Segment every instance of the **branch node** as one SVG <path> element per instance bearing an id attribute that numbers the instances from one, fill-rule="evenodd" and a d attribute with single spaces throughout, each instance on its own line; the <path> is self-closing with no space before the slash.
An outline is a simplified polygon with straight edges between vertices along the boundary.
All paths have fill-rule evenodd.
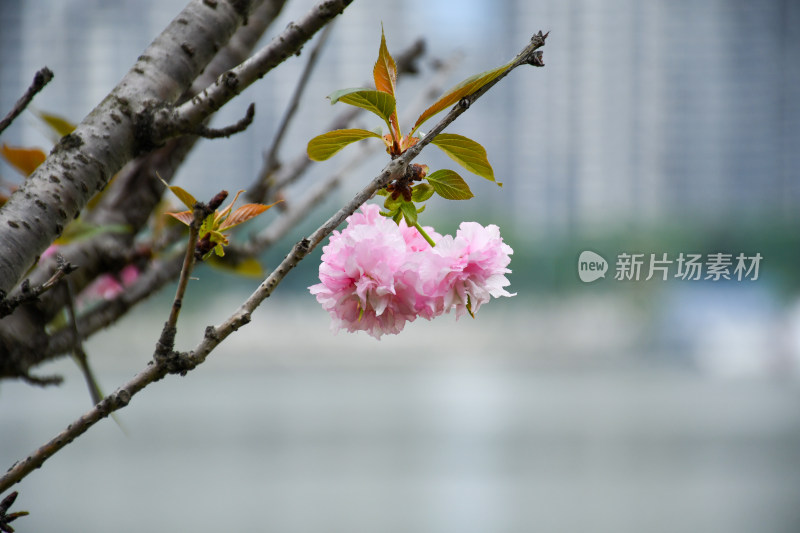
<path id="1" fill-rule="evenodd" d="M 530 61 L 529 59 L 528 64 L 537 67 L 544 67 L 545 65 L 543 61 L 543 51 L 535 51 L 532 55 Z"/>
<path id="2" fill-rule="evenodd" d="M 215 327 L 213 326 L 209 326 L 205 329 L 204 336 L 205 338 L 214 341 L 218 341 L 220 340 Z"/>
<path id="3" fill-rule="evenodd" d="M 116 392 L 114 399 L 116 404 L 117 409 L 127 406 L 130 401 L 131 397 L 130 392 L 125 389 L 121 389 Z"/>

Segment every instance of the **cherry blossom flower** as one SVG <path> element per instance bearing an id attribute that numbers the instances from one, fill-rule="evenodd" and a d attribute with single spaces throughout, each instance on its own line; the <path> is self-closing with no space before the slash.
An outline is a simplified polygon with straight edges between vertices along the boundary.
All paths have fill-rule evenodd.
<path id="1" fill-rule="evenodd" d="M 323 307 L 330 313 L 333 320 L 332 327 L 336 330 L 344 328 L 351 332 L 362 329 L 377 338 L 386 333 L 400 333 L 406 322 L 416 319 L 412 303 L 399 296 L 395 284 L 395 274 L 406 262 L 407 250 L 406 243 L 397 225 L 391 220 L 381 216 L 377 205 L 362 206 L 361 212 L 347 218 L 348 225 L 342 232 L 334 231 L 327 246 L 323 248 L 322 262 L 319 269 L 320 283 L 309 288 Z"/>
<path id="2" fill-rule="evenodd" d="M 414 227 L 408 227 L 403 220 L 399 226 L 388 218 L 381 216 L 377 205 L 363 205 L 360 211 L 348 217 L 346 229 L 334 231 L 324 249 L 319 269 L 320 283 L 308 288 L 332 318 L 332 330 L 346 329 L 351 332 L 362 330 L 377 338 L 387 333 L 398 334 L 407 323 L 421 317 L 428 320 L 455 309 L 457 319 L 466 312 L 473 314 L 492 297 L 514 296 L 503 288 L 509 284 L 505 276 L 513 249 L 502 241 L 497 225 L 484 227 L 474 222 L 462 223 L 455 237 L 439 235 L 430 227 L 423 228 L 437 245 L 433 248 Z"/>
<path id="3" fill-rule="evenodd" d="M 139 277 L 139 271 L 134 265 L 130 264 L 122 268 L 116 275 L 108 274 L 103 274 L 96 279 L 83 290 L 78 299 L 80 303 L 98 300 L 110 300 L 115 298 L 120 294 Z"/>
<path id="4" fill-rule="evenodd" d="M 497 225 L 482 226 L 475 222 L 462 222 L 455 237 L 445 236 L 431 252 L 444 260 L 445 266 L 440 268 L 437 286 L 442 296 L 441 309 L 445 312 L 455 309 L 457 320 L 466 312 L 476 313 L 482 304 L 487 303 L 492 297 L 515 296 L 503 288 L 510 284 L 505 274 L 512 272 L 507 268 L 513 249 L 503 242 Z"/>

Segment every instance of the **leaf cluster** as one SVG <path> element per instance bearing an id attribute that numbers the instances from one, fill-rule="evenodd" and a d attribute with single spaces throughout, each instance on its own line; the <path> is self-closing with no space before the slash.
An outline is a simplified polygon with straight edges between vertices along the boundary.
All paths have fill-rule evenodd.
<path id="1" fill-rule="evenodd" d="M 388 154 L 395 159 L 417 143 L 422 135 L 418 130 L 425 121 L 473 93 L 502 74 L 510 67 L 509 63 L 466 79 L 448 91 L 421 114 L 408 134 L 403 136 L 400 129 L 397 112 L 395 91 L 397 76 L 396 64 L 388 50 L 384 33 L 382 29 L 378 58 L 373 69 L 373 76 L 376 88 L 349 88 L 336 91 L 328 96 L 332 104 L 340 102 L 367 110 L 381 118 L 390 132 L 386 134 L 363 129 L 340 129 L 331 131 L 315 137 L 309 141 L 307 151 L 309 158 L 315 161 L 325 161 L 350 144 L 373 137 L 383 140 Z M 398 221 L 404 217 L 409 225 L 416 225 L 416 215 L 425 207 L 417 208 L 414 203 L 423 203 L 435 194 L 449 200 L 466 200 L 474 196 L 465 180 L 455 171 L 444 168 L 427 175 L 427 165 L 412 165 L 404 177 L 391 184 L 379 193 L 387 197 L 384 206 L 388 212 L 384 213 Z M 458 134 L 440 133 L 431 142 L 462 167 L 479 176 L 497 183 L 484 147 L 474 140 Z"/>
<path id="2" fill-rule="evenodd" d="M 244 204 L 235 210 L 231 210 L 240 194 L 245 191 L 239 190 L 231 203 L 221 211 L 215 209 L 227 196 L 227 191 L 223 191 L 215 197 L 218 201 L 211 200 L 214 211 L 205 217 L 201 223 L 198 233 L 198 250 L 202 252 L 200 256 L 204 261 L 214 254 L 219 257 L 225 256 L 224 247 L 229 244 L 228 234 L 222 233 L 263 213 L 279 202 L 267 205 L 255 203 Z M 172 212 L 166 213 L 186 225 L 191 226 L 194 220 L 194 207 L 198 203 L 194 196 L 180 186 L 167 186 L 174 193 L 189 210 L 180 212 Z"/>

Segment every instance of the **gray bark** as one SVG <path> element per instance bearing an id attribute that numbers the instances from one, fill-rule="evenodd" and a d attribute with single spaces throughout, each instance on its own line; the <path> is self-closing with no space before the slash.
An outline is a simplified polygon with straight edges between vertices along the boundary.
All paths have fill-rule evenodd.
<path id="1" fill-rule="evenodd" d="M 264 0 L 238 1 L 193 0 L 146 50 L 122 81 L 78 126 L 74 132 L 61 140 L 47 159 L 0 210 L 0 297 L 5 296 L 21 281 L 41 253 L 83 209 L 91 197 L 106 186 L 111 177 L 136 157 L 89 219 L 96 224 L 126 224 L 134 230 L 128 235 L 105 233 L 87 242 L 70 245 L 61 250 L 68 260 L 81 267 L 72 280 L 79 290 L 102 272 L 115 271 L 131 259 L 126 246 L 144 224 L 164 189 L 153 177 L 157 169 L 169 180 L 197 137 L 178 136 L 195 130 L 210 114 L 281 61 L 296 52 L 319 29 L 351 2 L 347 0 L 321 2 L 296 25 L 291 25 L 276 40 L 253 57 L 266 58 L 234 72 L 244 80 L 234 92 L 229 85 L 220 104 L 210 109 L 206 95 L 232 76 L 223 74 L 215 80 L 206 78 L 186 92 L 207 66 L 209 74 L 221 74 L 242 60 L 242 50 L 251 48 L 260 32 L 244 31 L 228 50 L 218 55 L 242 23 L 262 24 L 260 18 L 271 19 L 284 0 L 272 0 L 259 11 L 254 11 Z M 43 328 L 64 304 L 64 294 L 53 290 L 39 302 L 22 306 L 12 315 L 0 321 L 0 377 L 28 376 L 28 369 L 44 360 L 48 341 Z M 52 274 L 52 259 L 35 269 L 30 278 L 33 285 Z M 193 112 L 191 120 L 179 119 L 173 109 L 192 109 L 191 101 L 202 103 L 202 112 Z M 209 66 L 209 62 L 217 55 L 219 64 Z"/>

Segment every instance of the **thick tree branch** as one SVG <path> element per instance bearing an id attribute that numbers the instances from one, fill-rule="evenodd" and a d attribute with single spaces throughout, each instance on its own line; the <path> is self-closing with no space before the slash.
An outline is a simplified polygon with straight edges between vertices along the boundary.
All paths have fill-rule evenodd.
<path id="1" fill-rule="evenodd" d="M 222 74 L 215 82 L 195 97 L 174 109 L 163 109 L 155 114 L 152 128 L 156 138 L 166 139 L 185 131 L 189 131 L 210 116 L 242 91 L 300 49 L 313 35 L 347 7 L 353 0 L 321 0 L 307 14 L 296 22 L 290 23 L 286 29 L 269 44 L 240 65 Z"/>
<path id="2" fill-rule="evenodd" d="M 308 237 L 298 242 L 282 262 L 236 311 L 218 326 L 207 326 L 203 339 L 192 352 L 181 357 L 186 366 L 181 373 L 204 362 L 210 352 L 232 333 L 250 322 L 252 312 L 273 292 L 275 288 L 299 262 L 349 216 L 378 190 L 394 179 L 400 178 L 408 165 L 428 143 L 467 109 L 476 100 L 496 84 L 498 80 L 520 65 L 532 63 L 536 50 L 545 44 L 545 36 L 540 33 L 534 36 L 530 44 L 519 54 L 506 72 L 474 93 L 466 97 L 457 105 L 426 135 L 415 145 L 389 164 L 347 204 Z M 133 396 L 150 384 L 161 379 L 172 371 L 167 361 L 156 357 L 147 367 L 130 381 L 108 396 L 51 440 L 29 455 L 25 460 L 15 463 L 0 479 L 0 494 L 43 464 L 46 460 L 109 414 L 127 405 Z"/>
<path id="3" fill-rule="evenodd" d="M 195 135 L 170 140 L 163 148 L 139 157 L 126 166 L 104 193 L 98 205 L 84 214 L 84 222 L 98 226 L 127 226 L 132 230 L 128 233 L 108 232 L 60 246 L 58 251 L 69 261 L 82 267 L 70 276 L 75 289 L 78 293 L 100 274 L 117 271 L 130 261 L 134 236 L 144 227 L 152 211 L 161 199 L 164 189 L 156 173 L 169 182 L 198 139 Z M 43 361 L 72 350 L 61 331 L 55 334 L 62 349 L 54 352 L 40 343 L 45 336 L 41 325 L 48 322 L 64 307 L 65 303 L 61 290 L 46 293 L 36 304 L 36 309 L 14 314 L 0 322 L 0 356 L 0 376 L 26 376 L 29 368 Z M 218 51 L 213 60 L 178 101 L 185 101 L 208 85 L 221 73 L 244 60 L 283 7 L 285 0 L 266 0 L 250 14 L 247 25 L 239 28 L 225 47 Z M 88 325 L 83 317 L 79 320 L 81 334 L 86 337 L 108 323 L 112 316 L 118 316 L 175 277 L 180 270 L 179 261 L 176 267 L 171 265 L 166 272 L 152 272 L 150 268 L 140 277 L 156 281 L 151 290 L 146 287 L 136 290 L 130 287 L 110 307 L 103 304 L 102 321 L 95 315 Z M 53 258 L 41 260 L 30 276 L 33 285 L 42 284 L 56 266 Z M 19 296 L 19 286 L 12 295 Z M 163 263 L 159 260 L 155 260 L 155 267 Z"/>
<path id="4" fill-rule="evenodd" d="M 174 103 L 229 39 L 260 0 L 211 3 L 193 0 L 152 43 L 118 85 L 76 128 L 73 133 L 62 138 L 48 157 L 0 209 L 0 296 L 6 296 L 34 263 L 37 256 L 60 235 L 64 228 L 84 207 L 92 195 L 103 188 L 111 177 L 135 156 L 153 149 L 157 145 L 149 135 L 149 124 L 153 111 L 161 106 Z"/>
<path id="5" fill-rule="evenodd" d="M 80 317 L 78 322 L 82 336 L 86 338 L 114 323 L 133 307 L 178 277 L 181 270 L 181 260 L 179 256 L 162 259 L 155 259 L 133 284 L 115 298 L 102 304 L 84 316 Z M 227 248 L 226 257 L 252 257 L 262 252 L 288 233 L 298 221 L 322 200 L 330 189 L 336 186 L 344 169 L 317 187 L 296 204 L 292 203 L 281 216 L 255 238 L 255 242 L 240 247 L 233 244 Z M 290 164 L 282 166 L 275 176 L 275 182 L 270 181 L 270 191 L 279 190 L 299 178 L 311 164 L 304 149 Z M 424 41 L 419 39 L 395 57 L 399 73 L 413 74 L 418 72 L 417 63 L 425 50 Z M 50 336 L 48 345 L 41 353 L 48 359 L 71 349 L 71 337 L 63 329 Z M 424 94 L 420 94 L 420 100 L 433 98 L 438 95 L 450 64 L 449 60 L 444 64 Z M 328 129 L 337 129 L 345 127 L 360 113 L 361 109 L 352 107 L 342 112 L 329 124 Z M 154 164 L 160 174 L 164 176 L 163 166 Z M 410 108 L 425 109 L 422 105 L 415 102 Z M 249 198 L 255 202 L 267 202 L 264 198 Z M 131 195 L 135 195 L 136 189 L 126 190 Z M 182 137 L 176 142 L 183 142 L 189 137 Z M 177 240 L 170 237 L 165 242 L 169 243 Z M 352 168 L 354 160 L 344 168 Z M 115 203 L 121 210 L 125 204 Z M 362 156 L 355 157 L 359 162 Z M 176 238 L 180 238 L 181 234 L 176 234 Z M 252 16 L 249 25 L 253 24 Z"/>

